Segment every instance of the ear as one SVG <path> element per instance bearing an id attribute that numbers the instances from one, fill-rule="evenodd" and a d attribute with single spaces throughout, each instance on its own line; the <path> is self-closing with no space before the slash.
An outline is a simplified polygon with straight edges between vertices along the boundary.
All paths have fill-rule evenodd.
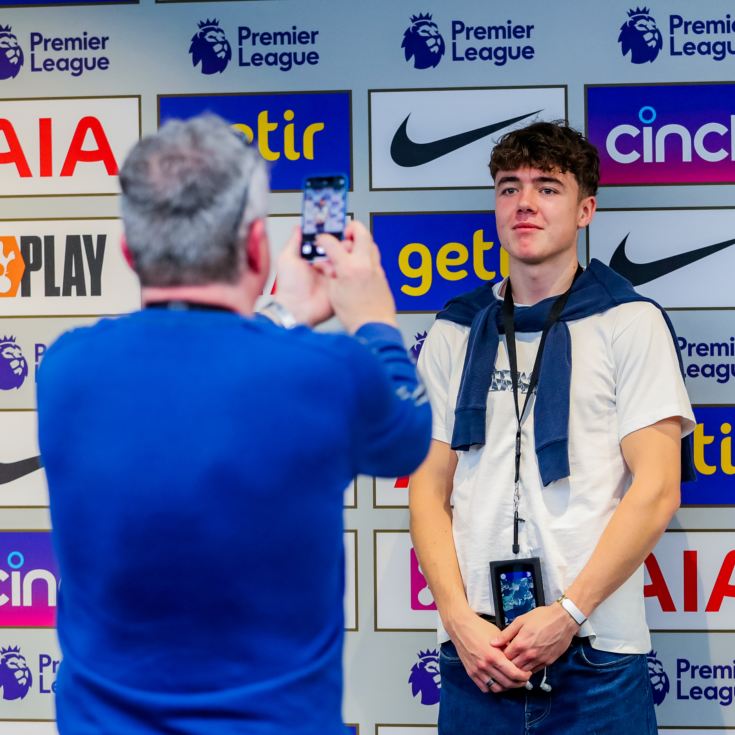
<path id="1" fill-rule="evenodd" d="M 264 278 L 268 276 L 270 269 L 270 259 L 269 246 L 264 219 L 256 219 L 250 225 L 245 240 L 245 251 L 247 268 L 250 273 L 254 275 L 262 275 Z"/>
<path id="2" fill-rule="evenodd" d="M 123 256 L 130 268 L 134 271 L 136 270 L 133 256 L 130 250 L 124 233 L 123 233 L 121 237 L 121 241 L 120 243 Z"/>
<path id="3" fill-rule="evenodd" d="M 579 202 L 577 224 L 578 230 L 589 225 L 595 213 L 597 204 L 595 196 L 589 196 L 584 198 Z"/>

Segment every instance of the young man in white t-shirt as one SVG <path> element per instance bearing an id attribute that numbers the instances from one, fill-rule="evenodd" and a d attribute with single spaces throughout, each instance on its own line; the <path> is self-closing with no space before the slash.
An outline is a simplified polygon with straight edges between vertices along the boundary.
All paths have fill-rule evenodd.
<path id="1" fill-rule="evenodd" d="M 580 133 L 562 124 L 538 123 L 505 135 L 493 152 L 490 166 L 496 189 L 496 220 L 499 239 L 509 258 L 509 280 L 459 299 L 462 318 L 453 318 L 452 302 L 435 323 L 422 349 L 419 365 L 435 412 L 432 447 L 425 463 L 411 478 L 411 536 L 439 610 L 442 688 L 439 718 L 439 735 L 499 735 L 529 733 L 572 735 L 656 735 L 656 725 L 645 656 L 651 646 L 643 606 L 643 563 L 679 507 L 681 467 L 691 466 L 683 439 L 695 427 L 669 322 L 657 305 L 636 295 L 629 284 L 596 260 L 581 276 L 577 258 L 577 235 L 595 216 L 599 163 L 597 151 Z M 500 630 L 492 590 L 491 561 L 538 559 L 545 601 Z M 515 398 L 505 328 L 510 318 L 517 365 Z M 523 316 L 543 311 L 539 327 L 522 327 Z M 542 358 L 533 370 L 543 331 L 547 331 Z M 563 293 L 558 321 L 547 315 Z"/>

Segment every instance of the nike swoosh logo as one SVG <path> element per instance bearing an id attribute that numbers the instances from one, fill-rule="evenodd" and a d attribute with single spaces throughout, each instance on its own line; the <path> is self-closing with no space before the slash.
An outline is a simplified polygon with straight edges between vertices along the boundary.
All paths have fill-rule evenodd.
<path id="1" fill-rule="evenodd" d="M 430 142 L 422 143 L 413 142 L 406 131 L 410 113 L 399 127 L 392 140 L 390 152 L 392 160 L 401 167 L 413 167 L 422 165 L 437 159 L 474 142 L 492 133 L 537 114 L 542 110 L 538 110 L 520 116 L 511 118 L 475 129 Z"/>
<path id="2" fill-rule="evenodd" d="M 0 485 L 6 484 L 11 482 L 40 469 L 42 465 L 40 455 L 26 459 L 8 463 L 0 463 Z"/>
<path id="3" fill-rule="evenodd" d="M 735 239 L 731 239 L 646 263 L 637 263 L 630 260 L 626 254 L 625 247 L 630 233 L 623 238 L 610 259 L 609 265 L 612 269 L 630 281 L 633 286 L 645 284 L 700 260 L 735 244 Z"/>

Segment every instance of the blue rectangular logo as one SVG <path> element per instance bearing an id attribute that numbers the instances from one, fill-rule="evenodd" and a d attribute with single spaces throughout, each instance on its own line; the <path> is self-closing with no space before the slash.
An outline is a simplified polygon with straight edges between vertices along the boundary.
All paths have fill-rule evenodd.
<path id="1" fill-rule="evenodd" d="M 735 421 L 735 406 L 694 406 L 694 412 L 697 423 L 694 435 L 694 457 L 698 478 L 697 482 L 682 484 L 682 505 L 735 505 L 735 457 L 733 453 L 733 445 L 732 432 Z"/>
<path id="2" fill-rule="evenodd" d="M 373 236 L 381 251 L 382 262 L 395 299 L 398 311 L 438 311 L 453 297 L 477 287 L 486 282 L 494 282 L 507 275 L 507 257 L 499 244 L 493 212 L 446 212 L 442 213 L 374 213 L 371 217 Z"/>
<path id="3" fill-rule="evenodd" d="M 331 92 L 307 92 L 205 95 L 159 95 L 159 126 L 171 119 L 187 119 L 206 112 L 215 113 L 229 122 L 250 141 L 255 141 L 262 155 L 271 166 L 271 187 L 273 191 L 300 191 L 307 176 L 327 174 L 346 174 L 352 182 L 351 121 L 351 93 L 347 91 Z"/>

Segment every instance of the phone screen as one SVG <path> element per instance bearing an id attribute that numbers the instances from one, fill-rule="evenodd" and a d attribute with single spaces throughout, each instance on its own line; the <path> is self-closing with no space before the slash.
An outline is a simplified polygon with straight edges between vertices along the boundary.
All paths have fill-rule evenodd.
<path id="1" fill-rule="evenodd" d="M 534 581 L 532 571 L 507 571 L 499 574 L 502 605 L 506 624 L 510 624 L 518 616 L 528 612 L 536 607 L 536 598 Z"/>
<path id="2" fill-rule="evenodd" d="M 325 255 L 323 249 L 314 243 L 317 234 L 328 233 L 342 240 L 346 219 L 346 212 L 347 178 L 341 174 L 332 176 L 310 177 L 305 182 L 302 216 L 302 240 L 301 251 L 302 257 L 311 260 Z"/>

